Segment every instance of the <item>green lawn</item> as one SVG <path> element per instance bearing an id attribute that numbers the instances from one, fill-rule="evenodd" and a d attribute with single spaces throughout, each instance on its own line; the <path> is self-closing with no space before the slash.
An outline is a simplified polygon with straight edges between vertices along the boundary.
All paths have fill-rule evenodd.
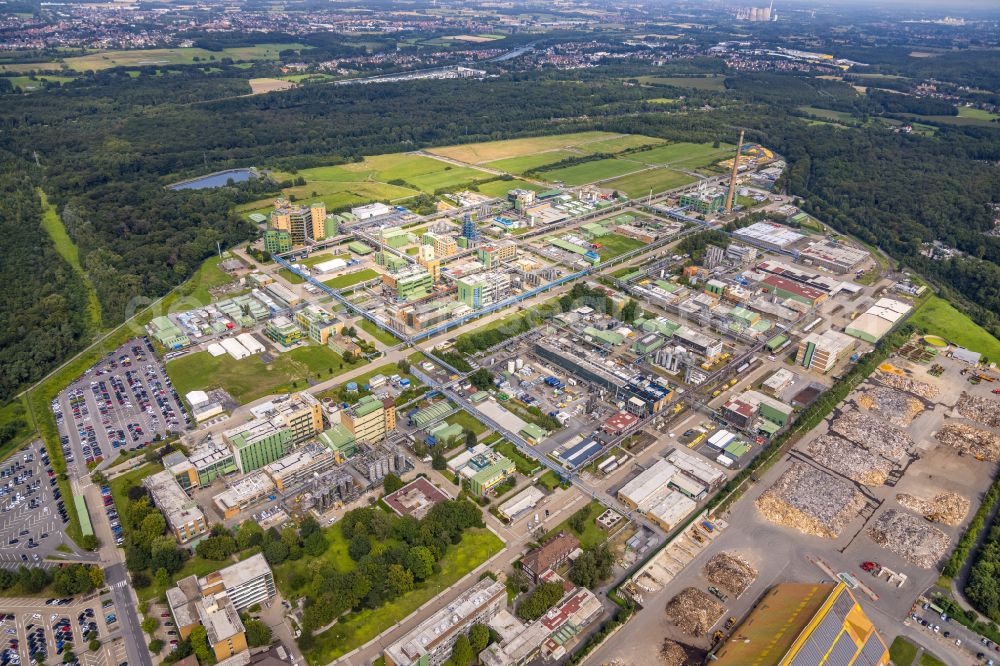
<path id="1" fill-rule="evenodd" d="M 5 460 L 10 454 L 19 449 L 26 443 L 34 433 L 34 423 L 28 408 L 26 399 L 22 397 L 0 406 L 0 424 L 15 424 L 15 434 L 0 451 L 0 460 Z"/>
<path id="2" fill-rule="evenodd" d="M 498 160 L 484 165 L 491 168 L 501 170 L 516 175 L 520 175 L 530 170 L 556 163 L 563 160 L 577 156 L 577 154 L 566 150 L 553 150 L 540 153 Z"/>
<path id="3" fill-rule="evenodd" d="M 338 571 L 345 572 L 353 570 L 357 565 L 348 554 L 349 541 L 344 538 L 339 522 L 330 527 L 323 530 L 328 545 L 326 551 L 318 557 L 304 557 L 294 561 L 287 560 L 273 568 L 275 582 L 286 598 L 291 599 L 297 598 L 301 594 L 301 590 L 292 590 L 289 586 L 290 582 L 294 577 L 301 580 L 311 581 L 314 573 L 317 569 L 325 564 L 332 564 Z"/>
<path id="4" fill-rule="evenodd" d="M 895 666 L 911 666 L 916 656 L 918 649 L 915 645 L 903 636 L 897 636 L 889 647 L 890 657 Z"/>
<path id="5" fill-rule="evenodd" d="M 962 118 L 971 118 L 980 120 L 991 121 L 1000 118 L 998 115 L 984 110 L 960 106 L 958 108 L 958 116 Z"/>
<path id="6" fill-rule="evenodd" d="M 318 666 L 329 663 L 371 640 L 376 636 L 399 622 L 425 603 L 445 590 L 485 561 L 503 549 L 504 544 L 496 535 L 485 529 L 467 531 L 459 544 L 449 547 L 440 562 L 440 572 L 412 591 L 393 601 L 373 610 L 365 610 L 347 615 L 322 634 L 315 635 L 315 647 L 304 654 L 309 666 Z"/>
<path id="7" fill-rule="evenodd" d="M 687 174 L 669 169 L 655 168 L 628 175 L 603 183 L 603 187 L 619 191 L 634 199 L 649 195 L 651 190 L 653 195 L 694 182 L 696 178 Z"/>
<path id="8" fill-rule="evenodd" d="M 54 75 L 38 75 L 34 77 L 25 76 L 7 77 L 13 87 L 25 92 L 44 89 L 44 82 L 52 82 L 62 84 L 75 80 L 75 77 Z"/>
<path id="9" fill-rule="evenodd" d="M 1000 341 L 942 298 L 932 295 L 913 314 L 909 321 L 931 333 L 939 335 L 953 343 L 981 353 L 990 359 L 1000 361 Z"/>
<path id="10" fill-rule="evenodd" d="M 334 289 L 342 289 L 376 278 L 379 274 L 374 270 L 369 268 L 335 277 L 329 280 L 323 281 L 323 284 Z"/>
<path id="11" fill-rule="evenodd" d="M 182 395 L 192 390 L 201 389 L 223 388 L 237 401 L 245 403 L 270 394 L 289 392 L 306 387 L 305 377 L 326 379 L 349 370 L 352 366 L 343 362 L 340 356 L 325 346 L 309 345 L 275 355 L 270 364 L 265 364 L 258 354 L 238 361 L 226 354 L 214 358 L 207 352 L 195 352 L 167 362 L 167 370 L 178 392 Z"/>
<path id="12" fill-rule="evenodd" d="M 88 298 L 88 307 L 91 321 L 95 328 L 99 328 L 102 321 L 101 306 L 94 289 L 87 274 L 83 269 L 80 263 L 78 247 L 69 236 L 54 206 L 49 203 L 46 194 L 39 188 L 37 192 L 40 198 L 43 213 L 42 218 L 42 226 L 53 241 L 56 250 L 59 254 L 73 269 L 86 287 Z"/>
<path id="13" fill-rule="evenodd" d="M 919 666 L 946 666 L 945 662 L 933 655 L 926 652 L 920 657 Z"/>
<path id="14" fill-rule="evenodd" d="M 657 138 L 640 135 L 623 135 L 615 138 L 588 143 L 579 148 L 585 152 L 596 154 L 618 153 L 623 151 L 657 145 L 665 143 L 664 139 Z"/>
<path id="15" fill-rule="evenodd" d="M 559 477 L 554 471 L 548 470 L 538 478 L 538 484 L 550 491 L 552 491 L 559 487 L 561 484 Z"/>
<path id="16" fill-rule="evenodd" d="M 631 250 L 636 249 L 645 245 L 642 241 L 614 233 L 609 233 L 594 240 L 602 246 L 597 251 L 603 261 L 611 259 Z"/>
<path id="17" fill-rule="evenodd" d="M 471 431 L 478 436 L 487 430 L 487 427 L 466 411 L 462 410 L 446 419 L 447 423 L 460 425 L 464 430 Z"/>
<path id="18" fill-rule="evenodd" d="M 567 167 L 541 172 L 538 177 L 550 182 L 560 181 L 569 186 L 576 186 L 612 178 L 636 171 L 644 167 L 636 162 L 610 158 L 582 163 Z"/>
<path id="19" fill-rule="evenodd" d="M 384 344 L 389 345 L 393 345 L 398 344 L 401 340 L 391 333 L 380 328 L 367 319 L 362 318 L 358 322 L 357 326 Z"/>
<path id="20" fill-rule="evenodd" d="M 606 541 L 607 537 L 606 533 L 599 528 L 596 523 L 596 518 L 605 511 L 605 507 L 599 502 L 595 500 L 590 502 L 586 507 L 590 513 L 583 532 L 579 532 L 575 530 L 570 526 L 568 518 L 546 534 L 546 538 L 553 536 L 561 531 L 574 534 L 580 540 L 582 547 L 590 547 L 598 545 Z"/>
<path id="21" fill-rule="evenodd" d="M 514 462 L 518 472 L 526 476 L 530 475 L 536 470 L 540 468 L 540 464 L 536 461 L 530 459 L 520 452 L 514 444 L 506 440 L 494 446 L 494 450 L 505 456 Z"/>
<path id="22" fill-rule="evenodd" d="M 730 157 L 735 151 L 735 145 L 721 143 L 717 149 L 710 143 L 697 143 L 679 142 L 660 146 L 652 149 L 629 154 L 629 159 L 652 165 L 674 164 L 682 162 L 687 163 L 697 159 L 704 165 Z"/>

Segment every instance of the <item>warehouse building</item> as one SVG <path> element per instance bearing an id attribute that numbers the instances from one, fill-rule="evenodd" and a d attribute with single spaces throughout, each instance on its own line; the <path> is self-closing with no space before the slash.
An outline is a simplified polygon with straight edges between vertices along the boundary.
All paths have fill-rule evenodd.
<path id="1" fill-rule="evenodd" d="M 800 251 L 799 260 L 805 263 L 823 268 L 839 274 L 852 273 L 859 269 L 870 256 L 867 251 L 830 239 L 811 243 Z"/>
<path id="2" fill-rule="evenodd" d="M 733 635 L 743 639 L 725 641 L 714 656 L 714 663 L 720 666 L 742 666 L 749 663 L 764 666 L 824 666 L 836 664 L 846 666 L 886 666 L 891 662 L 888 649 L 857 600 L 844 583 L 781 583 L 771 588 L 758 602 L 746 620 L 734 629 Z"/>
<path id="3" fill-rule="evenodd" d="M 890 298 L 880 298 L 869 310 L 854 319 L 845 329 L 847 335 L 872 343 L 879 341 L 886 334 L 902 319 L 909 313 L 912 307 L 905 303 Z"/>
<path id="4" fill-rule="evenodd" d="M 806 368 L 815 370 L 822 373 L 826 373 L 832 370 L 840 359 L 851 352 L 856 343 L 849 335 L 830 329 L 821 333 L 811 332 L 800 340 L 796 356 L 796 362 Z"/>
<path id="5" fill-rule="evenodd" d="M 486 624 L 506 606 L 507 592 L 504 584 L 486 577 L 476 583 L 449 604 L 429 617 L 397 641 L 386 648 L 383 653 L 386 666 L 440 666 L 451 657 L 454 645 L 459 636 L 466 635 L 473 624 Z"/>
<path id="6" fill-rule="evenodd" d="M 500 516 L 510 521 L 514 521 L 519 517 L 535 508 L 546 495 L 536 486 L 532 485 L 517 494 L 512 498 L 501 505 L 498 509 Z"/>
<path id="7" fill-rule="evenodd" d="M 708 462 L 701 457 L 680 449 L 673 449 L 666 457 L 666 461 L 671 464 L 680 472 L 701 484 L 709 490 L 714 490 L 722 486 L 727 478 L 724 472 Z"/>
<path id="8" fill-rule="evenodd" d="M 143 479 L 143 484 L 148 490 L 155 506 L 162 513 L 173 536 L 181 544 L 185 544 L 208 532 L 208 525 L 204 515 L 197 505 L 186 493 L 169 470 L 164 470 Z"/>
<path id="9" fill-rule="evenodd" d="M 777 223 L 766 221 L 762 221 L 734 231 L 733 236 L 750 245 L 774 251 L 790 251 L 807 237 Z"/>
<path id="10" fill-rule="evenodd" d="M 618 498 L 631 509 L 638 509 L 654 500 L 656 495 L 663 489 L 678 471 L 675 466 L 664 460 L 657 460 L 654 464 L 630 481 L 618 491 Z"/>
<path id="11" fill-rule="evenodd" d="M 618 498 L 627 506 L 638 511 L 667 531 L 672 530 L 698 506 L 693 497 L 702 497 L 705 493 L 705 487 L 693 480 L 680 474 L 678 468 L 664 460 L 659 460 L 650 467 L 642 472 L 618 491 Z"/>
<path id="12" fill-rule="evenodd" d="M 814 306 L 826 300 L 829 295 L 821 290 L 796 281 L 775 275 L 768 275 L 760 284 L 762 290 L 782 299 L 797 301 L 810 306 Z"/>
<path id="13" fill-rule="evenodd" d="M 393 210 L 384 203 L 377 202 L 370 204 L 351 208 L 351 214 L 359 220 L 365 220 L 388 214 Z"/>
<path id="14" fill-rule="evenodd" d="M 147 328 L 150 334 L 164 347 L 169 350 L 174 350 L 189 346 L 191 343 L 189 338 L 166 316 L 160 316 L 153 318 Z"/>

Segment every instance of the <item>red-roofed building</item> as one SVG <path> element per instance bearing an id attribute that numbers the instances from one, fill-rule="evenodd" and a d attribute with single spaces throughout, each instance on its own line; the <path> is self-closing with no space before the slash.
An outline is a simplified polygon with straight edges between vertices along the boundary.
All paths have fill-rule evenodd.
<path id="1" fill-rule="evenodd" d="M 775 275 L 770 275 L 761 282 L 761 286 L 764 291 L 774 294 L 780 298 L 796 300 L 812 306 L 827 300 L 827 294 L 821 290 Z"/>
<path id="2" fill-rule="evenodd" d="M 603 423 L 602 427 L 605 432 L 610 435 L 619 435 L 623 433 L 630 427 L 638 422 L 638 416 L 629 412 L 624 411 L 620 411 L 610 417 Z"/>
<path id="3" fill-rule="evenodd" d="M 738 399 L 732 399 L 725 404 L 722 409 L 722 416 L 730 423 L 744 429 L 749 428 L 757 411 L 754 406 Z"/>

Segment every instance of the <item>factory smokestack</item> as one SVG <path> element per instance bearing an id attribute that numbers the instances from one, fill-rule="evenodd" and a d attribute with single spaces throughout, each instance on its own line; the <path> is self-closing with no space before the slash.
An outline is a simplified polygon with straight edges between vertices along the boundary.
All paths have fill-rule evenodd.
<path id="1" fill-rule="evenodd" d="M 735 195 L 736 181 L 738 170 L 739 159 L 741 155 L 744 136 L 744 130 L 741 129 L 740 132 L 736 154 L 734 158 L 725 209 L 726 214 L 731 214 Z"/>

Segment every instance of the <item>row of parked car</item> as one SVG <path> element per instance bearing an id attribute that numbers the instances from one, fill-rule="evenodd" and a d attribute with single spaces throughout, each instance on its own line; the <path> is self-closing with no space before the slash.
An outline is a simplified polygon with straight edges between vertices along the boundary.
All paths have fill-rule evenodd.
<path id="1" fill-rule="evenodd" d="M 102 486 L 101 491 L 103 503 L 110 522 L 112 532 L 116 540 L 116 544 L 120 546 L 124 543 L 124 538 L 118 512 L 109 486 Z"/>

